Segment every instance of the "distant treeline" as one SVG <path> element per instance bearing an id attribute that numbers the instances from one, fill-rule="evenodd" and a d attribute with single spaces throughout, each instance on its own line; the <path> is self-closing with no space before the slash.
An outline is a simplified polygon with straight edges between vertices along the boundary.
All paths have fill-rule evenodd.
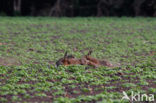
<path id="1" fill-rule="evenodd" d="M 82 16 L 152 16 L 150 17 L 155 16 L 156 18 L 156 0 L 0 0 L 0 15 L 3 16 L 58 16 L 56 17 L 65 16 L 69 17 Z"/>

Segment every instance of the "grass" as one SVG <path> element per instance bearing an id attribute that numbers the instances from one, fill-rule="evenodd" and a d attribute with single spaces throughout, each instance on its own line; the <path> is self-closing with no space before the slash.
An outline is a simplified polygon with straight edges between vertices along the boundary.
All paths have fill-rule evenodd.
<path id="1" fill-rule="evenodd" d="M 66 103 L 92 102 L 91 103 L 97 102 L 100 103 L 126 103 L 126 101 L 121 101 L 122 95 L 123 97 L 122 91 L 129 93 L 132 91 L 138 91 L 144 93 L 155 93 L 156 89 L 156 57 L 155 53 L 156 49 L 156 18 L 125 18 L 127 17 L 119 18 L 51 18 L 35 17 L 37 18 L 28 17 L 22 18 L 0 17 L 1 21 L 0 22 L 0 102 L 43 102 Z M 94 57 L 107 60 L 115 64 L 119 63 L 122 65 L 116 68 L 100 67 L 95 69 L 91 68 L 86 69 L 85 66 L 78 65 L 65 67 L 61 66 L 55 69 L 55 62 L 64 55 L 64 52 L 67 51 L 79 58 L 87 53 L 91 49 L 94 51 L 92 55 Z"/>

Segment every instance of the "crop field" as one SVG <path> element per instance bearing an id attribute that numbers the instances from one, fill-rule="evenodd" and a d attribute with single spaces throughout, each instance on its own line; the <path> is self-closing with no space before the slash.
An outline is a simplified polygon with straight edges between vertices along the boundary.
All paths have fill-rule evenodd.
<path id="1" fill-rule="evenodd" d="M 128 18 L 124 17 L 120 18 L 68 18 L 28 17 L 23 18 L 15 17 L 14 18 L 8 17 L 0 17 L 0 103 L 42 103 L 115 103 L 128 103 L 133 101 L 131 100 L 122 100 L 124 90 L 130 98 L 132 91 L 136 93 L 145 94 L 149 95 L 154 93 L 154 101 L 149 103 L 156 103 L 156 18 Z M 96 68 L 79 65 L 63 66 L 55 67 L 55 62 L 64 55 L 67 50 L 69 54 L 73 54 L 75 57 L 79 58 L 88 53 L 89 50 L 93 50 L 92 56 L 99 59 L 109 61 L 114 65 L 120 64 L 120 66 L 108 67 L 103 66 Z M 148 103 L 145 97 L 137 103 Z"/>

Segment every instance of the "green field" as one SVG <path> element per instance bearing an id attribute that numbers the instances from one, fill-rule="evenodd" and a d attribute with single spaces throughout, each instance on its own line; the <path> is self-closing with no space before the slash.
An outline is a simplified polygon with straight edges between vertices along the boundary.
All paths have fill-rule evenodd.
<path id="1" fill-rule="evenodd" d="M 94 102 L 103 103 L 130 103 L 126 100 L 120 101 L 123 96 L 122 92 L 125 91 L 130 96 L 132 91 L 138 93 L 155 94 L 155 102 L 156 100 L 156 18 L 125 18 L 127 17 L 119 18 L 45 18 L 39 17 L 33 18 L 29 17 L 23 18 L 0 17 L 0 103 L 11 102 L 15 103 L 18 102 L 22 103 L 25 102 L 32 103 L 36 102 L 41 103 L 41 102 L 70 103 L 96 103 Z M 55 68 L 55 63 L 59 58 L 63 57 L 65 51 L 66 51 L 78 58 L 79 58 L 88 53 L 89 50 L 93 50 L 92 56 L 99 59 L 103 59 L 109 61 L 114 65 L 120 63 L 120 67 L 111 68 L 107 67 L 91 68 L 93 67 L 86 68 L 86 66 L 79 65 L 69 66 L 68 67 L 62 66 Z"/>

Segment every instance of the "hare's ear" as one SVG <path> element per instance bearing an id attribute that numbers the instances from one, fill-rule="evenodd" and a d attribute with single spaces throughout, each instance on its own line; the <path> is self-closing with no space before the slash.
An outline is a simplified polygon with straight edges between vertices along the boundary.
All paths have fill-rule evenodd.
<path id="1" fill-rule="evenodd" d="M 92 50 L 90 50 L 87 55 L 88 56 L 92 54 Z"/>
<path id="2" fill-rule="evenodd" d="M 64 55 L 64 58 L 68 57 L 67 56 L 67 50 Z"/>

